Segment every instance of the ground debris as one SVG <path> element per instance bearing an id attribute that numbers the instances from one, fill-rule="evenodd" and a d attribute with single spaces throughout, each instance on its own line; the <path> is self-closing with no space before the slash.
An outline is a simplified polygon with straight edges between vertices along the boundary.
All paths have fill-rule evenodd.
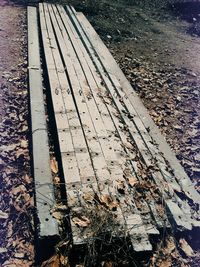
<path id="1" fill-rule="evenodd" d="M 58 172 L 58 164 L 55 157 L 54 156 L 51 160 L 51 169 L 54 174 L 57 174 Z"/>
<path id="2" fill-rule="evenodd" d="M 1 211 L 0 212 L 0 219 L 4 219 L 4 220 L 8 219 L 9 215 L 8 213 Z"/>
<path id="3" fill-rule="evenodd" d="M 73 217 L 72 220 L 77 226 L 82 227 L 84 228 L 89 226 L 91 222 L 90 221 L 86 216 L 81 216 L 77 217 Z"/>
<path id="4" fill-rule="evenodd" d="M 27 74 L 18 64 L 25 61 L 27 56 L 26 33 L 26 8 L 7 5 L 2 6 L 0 2 L 0 23 L 3 30 L 0 33 L 0 46 L 2 53 L 0 53 L 1 62 L 0 73 L 0 116 L 1 154 L 0 152 L 1 182 L 0 187 L 1 191 L 0 198 L 0 212 L 1 228 L 0 251 L 0 266 L 4 267 L 11 266 L 26 266 L 28 267 L 33 265 L 34 252 L 33 243 L 34 238 L 33 217 L 34 213 L 33 186 L 30 171 L 30 157 L 28 149 L 29 142 L 28 113 L 28 104 Z M 28 67 L 25 63 L 24 68 Z M 17 41 L 13 42 L 14 38 Z"/>
<path id="5" fill-rule="evenodd" d="M 194 252 L 190 245 L 189 245 L 185 239 L 181 238 L 179 241 L 180 246 L 182 250 L 185 254 L 187 257 L 191 257 L 194 256 Z"/>

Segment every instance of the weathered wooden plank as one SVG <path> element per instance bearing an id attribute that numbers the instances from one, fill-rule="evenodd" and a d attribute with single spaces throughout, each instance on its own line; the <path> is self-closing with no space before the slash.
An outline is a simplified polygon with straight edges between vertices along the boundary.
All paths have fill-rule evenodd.
<path id="1" fill-rule="evenodd" d="M 97 194 L 102 197 L 107 195 L 120 200 L 117 212 L 122 224 L 125 224 L 132 239 L 133 246 L 136 251 L 152 250 L 148 235 L 159 235 L 156 225 L 160 228 L 169 223 L 165 215 L 160 216 L 156 209 L 156 202 L 150 191 L 145 190 L 146 200 L 134 198 L 135 189 L 129 186 L 128 179 L 132 177 L 137 178 L 137 182 L 142 183 L 144 178 L 140 175 L 137 160 L 151 170 L 148 174 L 148 179 L 152 179 L 152 183 L 156 184 L 167 211 L 168 218 L 179 229 L 192 229 L 192 225 L 197 225 L 191 218 L 191 213 L 189 205 L 181 200 L 176 192 L 181 192 L 183 187 L 178 178 L 167 171 L 168 164 L 158 148 L 155 144 L 154 140 L 147 130 L 143 119 L 124 88 L 120 80 L 115 75 L 113 69 L 117 70 L 116 63 L 104 45 L 96 37 L 95 32 L 84 16 L 67 7 L 70 19 L 63 8 L 58 5 L 42 4 L 42 10 L 45 14 L 43 25 L 47 52 L 48 70 L 53 99 L 54 108 L 64 172 L 67 177 L 68 201 L 74 212 L 84 205 L 83 197 L 85 193 Z M 88 233 L 82 233 L 71 220 L 72 228 L 75 244 L 84 243 Z M 124 185 L 125 194 L 121 194 L 118 189 L 119 183 Z M 110 65 L 104 55 L 109 55 Z M 185 193 L 191 198 L 190 190 Z M 133 92 L 129 91 L 131 97 Z"/>
<path id="2" fill-rule="evenodd" d="M 124 159 L 124 164 L 125 162 L 127 166 L 127 155 L 131 158 L 135 158 L 135 155 L 132 156 L 132 152 L 127 149 L 125 145 L 133 146 L 128 142 L 127 134 L 122 133 L 124 132 L 119 128 L 122 126 L 119 122 L 119 118 L 116 117 L 117 111 L 113 106 L 109 104 L 103 103 L 103 99 L 102 94 L 105 94 L 105 88 L 102 87 L 102 81 L 97 73 L 94 65 L 90 58 L 77 33 L 71 24 L 71 23 L 67 18 L 62 11 L 61 7 L 57 6 L 60 10 L 63 21 L 65 24 L 66 29 L 74 35 L 73 39 L 71 35 L 71 41 L 74 45 L 74 49 L 75 49 L 78 57 L 82 65 L 82 69 L 86 72 L 84 73 L 89 77 L 93 78 L 96 84 L 92 83 L 91 88 L 92 88 L 94 97 L 107 128 L 112 133 L 114 133 L 116 139 L 116 133 L 118 133 L 118 137 L 116 141 L 113 145 L 118 153 L 120 158 Z M 154 229 L 154 225 L 149 228 Z M 136 167 L 136 163 L 133 167 L 135 169 Z M 87 64 L 84 64 L 84 60 L 85 60 Z M 105 110 L 104 104 L 107 108 Z M 113 136 L 111 135 L 108 137 L 110 138 Z M 119 144 L 121 145 L 119 149 Z M 135 178 L 137 176 L 134 174 Z M 152 212 L 149 210 L 150 214 Z M 122 143 L 120 143 L 121 139 Z M 133 161 L 130 162 L 133 163 Z M 153 202 L 153 197 L 152 200 Z"/>
<path id="3" fill-rule="evenodd" d="M 71 15 L 76 26 L 83 38 L 86 46 L 90 51 L 91 55 L 101 74 L 104 80 L 107 85 L 115 103 L 117 105 L 119 113 L 120 113 L 129 129 L 135 143 L 138 147 L 148 167 L 156 164 L 153 160 L 152 156 L 149 152 L 149 148 L 145 143 L 142 136 L 139 134 L 138 129 L 134 129 L 132 123 L 128 118 L 127 116 L 124 116 L 123 111 L 125 107 L 121 104 L 122 100 L 125 100 L 122 98 L 116 97 L 116 91 L 114 90 L 118 88 L 117 95 L 119 91 L 119 84 L 116 80 L 112 74 L 109 80 L 108 78 L 110 74 L 110 73 L 107 72 L 107 76 L 104 72 L 105 71 L 105 67 L 100 60 L 93 49 L 92 42 L 91 44 L 89 39 L 88 39 L 80 25 L 76 19 L 76 18 L 69 8 L 68 7 L 68 11 L 71 12 Z M 160 188 L 164 188 L 166 187 L 166 183 L 164 183 L 164 180 L 161 172 L 156 170 L 152 175 L 152 176 L 159 187 Z M 161 194 L 164 194 L 166 198 L 171 197 L 176 194 L 171 194 L 173 191 L 173 187 L 170 187 L 167 192 L 161 190 Z M 185 215 L 189 221 L 190 219 L 183 211 L 182 216 L 184 219 Z M 188 224 L 186 224 L 183 219 L 183 225 L 188 228 Z M 167 180 L 169 184 L 171 183 L 172 185 L 172 181 Z M 112 88 L 112 84 L 115 85 L 115 88 Z M 173 217 L 176 218 L 176 212 Z M 177 223 L 178 221 L 178 216 L 177 218 Z M 179 200 L 178 198 L 179 202 L 182 202 Z M 178 186 L 177 183 L 176 186 Z"/>
<path id="4" fill-rule="evenodd" d="M 77 114 L 77 121 L 80 120 L 82 127 L 84 127 L 84 134 L 86 138 L 95 171 L 98 179 L 106 179 L 110 176 L 105 159 L 103 155 L 101 146 L 99 142 L 97 134 L 95 130 L 94 125 L 91 118 L 91 115 L 86 102 L 85 97 L 83 94 L 82 88 L 76 72 L 76 70 L 69 54 L 62 39 L 60 37 L 59 41 L 59 45 L 62 50 L 64 60 L 66 69 L 70 80 L 71 86 L 76 104 Z M 58 35 L 59 32 L 55 22 L 54 27 Z"/>
<path id="5" fill-rule="evenodd" d="M 71 143 L 71 147 L 69 151 L 62 151 L 63 149 L 61 147 L 61 151 L 66 154 L 67 157 L 62 157 L 64 170 L 65 170 L 65 174 L 66 184 L 73 182 L 73 177 L 77 177 L 77 170 L 79 170 L 78 165 L 78 161 L 76 157 L 75 150 L 72 138 L 73 130 L 75 128 L 71 128 L 71 117 L 67 118 L 69 113 L 65 113 L 66 108 L 65 105 L 65 100 L 63 97 L 62 93 L 64 89 L 69 87 L 67 79 L 65 75 L 64 69 L 56 43 L 54 39 L 53 31 L 50 31 L 51 24 L 49 18 L 46 14 L 48 14 L 48 9 L 45 14 L 45 18 L 48 23 L 48 27 L 46 24 L 46 33 L 48 29 L 48 34 L 47 39 L 50 39 L 50 44 L 46 46 L 45 54 L 47 59 L 47 66 L 49 73 L 49 78 L 51 86 L 51 92 L 53 92 L 52 97 L 55 108 L 64 111 L 61 113 L 56 114 L 56 119 L 58 131 L 58 136 L 61 129 L 62 130 L 62 135 L 64 134 L 66 139 L 70 137 L 67 144 Z M 65 161 L 69 159 L 70 157 L 73 158 L 72 162 L 78 167 L 74 169 L 75 174 L 71 173 L 72 170 L 70 164 Z M 58 122 L 58 116 L 65 116 L 66 121 L 63 121 L 64 126 L 60 126 L 60 118 Z M 82 141 L 83 141 L 82 145 L 84 145 L 84 139 L 81 129 L 77 132 L 81 135 L 76 139 Z M 54 69 L 48 65 L 48 61 L 51 57 L 54 63 Z M 59 95 L 59 102 L 55 100 L 57 97 L 54 98 L 54 92 L 57 88 L 57 95 Z M 71 96 L 71 102 L 73 105 L 73 100 Z M 79 182 L 81 182 L 81 178 L 79 176 Z M 70 128 L 70 136 L 68 130 Z M 73 152 L 70 156 L 69 152 Z M 53 71 L 54 75 L 51 75 Z M 62 140 L 59 140 L 61 144 Z M 61 127 L 62 128 L 58 128 L 58 126 Z M 64 77 L 64 80 L 61 78 Z M 44 37 L 44 30 L 43 35 Z M 41 11 L 42 13 L 42 8 Z M 58 92 L 59 89 L 59 94 Z M 88 161 L 87 164 L 88 166 Z M 69 168 L 69 173 L 68 171 Z"/>
<path id="6" fill-rule="evenodd" d="M 84 69 L 84 71 L 88 71 L 84 74 L 87 74 L 87 79 L 90 72 L 90 70 L 88 69 L 86 64 L 82 64 L 84 63 L 84 59 L 81 55 L 77 46 L 75 50 L 80 62 L 82 65 L 82 69 Z M 100 98 L 98 99 L 95 94 L 96 93 L 94 88 L 95 86 L 98 90 L 97 85 L 93 84 L 92 89 L 93 90 L 92 93 L 95 99 L 97 104 L 98 104 L 98 109 L 100 106 L 101 103 L 102 105 L 102 99 Z M 78 40 L 73 38 L 73 34 L 70 29 L 69 26 L 67 29 L 70 36 L 71 41 L 74 45 L 74 49 L 76 45 L 75 42 L 77 43 Z M 119 180 L 123 180 L 123 176 L 122 172 L 120 173 L 115 173 L 115 177 L 113 174 L 112 179 L 113 181 L 118 179 Z M 62 16 L 63 21 L 65 22 L 65 26 L 67 27 L 67 23 L 66 18 L 65 16 Z M 105 106 L 104 109 L 101 111 L 105 113 L 106 111 Z M 62 34 L 65 31 L 62 27 Z M 61 36 L 59 36 L 59 41 L 61 38 Z M 89 80 L 90 83 L 93 80 Z M 150 246 L 146 249 L 148 250 Z M 94 78 L 91 75 L 92 79 Z M 66 38 L 69 36 L 65 36 Z M 109 135 L 107 138 L 109 139 Z M 144 236 L 144 232 L 142 235 Z M 145 250 L 144 246 L 143 249 L 144 250 Z M 141 244 L 143 243 L 141 242 L 140 242 Z M 121 157 L 123 158 L 122 155 Z M 148 239 L 147 237 L 146 239 Z M 84 56 L 85 58 L 85 55 Z M 99 100 L 101 101 L 98 101 Z M 125 161 L 126 163 L 126 160 Z M 121 207 L 121 204 L 120 205 Z"/>
<path id="7" fill-rule="evenodd" d="M 140 134 L 142 134 L 142 139 L 145 139 L 149 144 L 148 148 L 150 147 L 154 149 L 153 152 L 154 157 L 156 155 L 155 152 L 154 146 L 152 144 L 152 140 L 148 138 L 149 136 L 146 130 L 143 126 L 141 122 L 137 116 L 136 118 L 137 114 L 132 112 L 134 111 L 134 109 L 130 110 L 132 111 L 131 115 L 135 117 L 133 119 L 135 124 L 135 122 L 137 122 L 136 125 L 138 128 L 139 126 Z M 163 170 L 164 176 L 169 184 L 170 183 L 171 183 L 172 189 L 176 189 L 177 191 L 177 187 L 180 191 L 180 188 L 178 184 L 177 184 L 175 180 L 171 179 L 171 175 L 166 171 L 166 165 L 164 165 L 164 163 L 162 159 L 162 156 L 161 158 L 158 152 L 157 155 L 157 156 L 159 160 L 158 162 L 162 170 Z M 130 103 L 127 101 L 129 101 L 126 95 L 121 94 L 120 96 L 126 104 L 128 103 L 129 108 L 131 107 Z M 120 92 L 121 88 L 119 87 L 118 83 L 116 83 L 116 79 L 113 74 L 111 77 L 113 81 L 114 80 L 117 85 L 118 92 Z M 141 139 L 138 132 L 135 132 L 135 137 L 137 137 L 137 142 L 140 141 L 141 143 Z M 144 155 L 148 154 L 148 153 L 144 146 L 141 150 L 145 152 Z M 114 92 L 113 97 L 115 94 Z M 130 113 L 129 111 L 128 114 Z M 128 121 L 127 119 L 126 122 Z M 150 161 L 149 162 L 151 165 Z M 145 137 L 146 135 L 146 139 Z"/>
<path id="8" fill-rule="evenodd" d="M 50 213 L 51 209 L 55 203 L 52 177 L 51 172 L 47 129 L 43 95 L 42 78 L 40 62 L 39 45 L 38 20 L 37 16 L 37 12 L 36 8 L 32 7 L 28 7 L 28 50 L 29 78 L 30 100 L 31 115 L 32 137 L 33 161 L 33 175 L 36 188 L 36 199 L 37 213 L 40 225 L 39 226 L 39 238 L 59 236 L 58 224 L 55 220 Z"/>
<path id="9" fill-rule="evenodd" d="M 76 184 L 77 182 L 80 186 L 81 181 L 79 169 L 74 147 L 72 139 L 70 138 L 72 133 L 70 131 L 70 137 L 68 132 L 69 126 L 69 121 L 66 113 L 66 109 L 61 91 L 63 84 L 61 84 L 60 79 L 58 73 L 64 73 L 61 63 L 59 66 L 59 54 L 56 49 L 56 44 L 52 35 L 49 36 L 50 30 L 47 25 L 50 22 L 46 16 L 43 4 L 40 4 L 40 20 L 42 32 L 43 43 L 49 79 L 51 89 L 51 93 L 53 105 L 55 113 L 55 118 L 58 130 L 58 135 L 60 146 L 61 147 L 62 142 L 63 138 L 68 139 L 65 145 L 66 152 L 64 148 L 60 148 L 61 152 L 61 157 L 66 186 L 71 183 Z M 67 197 L 69 206 L 75 204 L 80 206 L 79 200 L 76 193 L 73 192 L 77 190 L 70 190 L 67 186 Z M 80 241 L 80 238 L 76 228 L 72 221 L 71 222 L 73 240 L 75 243 Z M 66 150 L 70 149 L 69 151 Z"/>
<path id="10" fill-rule="evenodd" d="M 105 161 L 103 157 L 103 161 L 98 157 L 101 152 L 100 150 L 92 150 L 91 156 L 92 158 L 95 173 L 97 173 L 98 174 L 97 179 L 98 177 L 98 181 L 105 181 L 110 177 L 110 173 L 108 171 Z M 85 130 L 85 134 L 88 141 L 88 145 L 90 149 L 98 149 L 97 147 L 93 147 L 96 146 L 97 140 L 98 140 L 96 136 L 91 135 L 95 133 L 91 127 L 91 123 L 88 124 L 88 120 L 84 120 L 83 119 L 84 124 L 83 123 L 81 124 L 86 126 L 87 127 L 83 127 Z M 99 191 L 100 189 L 100 195 L 99 194 L 99 192 L 96 185 L 96 192 L 94 192 L 94 193 L 99 195 L 99 197 L 104 194 L 108 194 L 108 196 L 110 192 L 108 190 L 106 185 L 104 183 L 102 187 L 100 187 L 98 183 Z M 86 119 L 86 115 L 89 116 L 89 111 L 85 109 L 84 111 L 83 106 L 80 108 L 81 102 L 79 102 L 77 106 L 79 107 L 80 120 L 84 115 L 85 119 Z M 52 20 L 54 23 L 54 28 L 57 33 L 59 40 L 59 42 L 61 45 L 62 37 L 59 33 L 56 23 L 56 22 L 52 13 L 50 12 Z M 71 73 L 70 79 L 75 76 L 73 75 L 78 72 L 73 73 L 73 70 L 70 69 Z M 118 217 L 122 217 L 121 212 L 122 211 L 118 210 Z M 70 59 L 67 59 L 69 60 L 65 62 L 68 62 L 69 66 L 72 66 L 71 62 L 70 64 Z M 87 179 L 88 184 L 89 183 L 93 182 L 92 181 L 91 179 Z M 64 47 L 62 47 L 62 51 L 68 52 L 64 50 Z M 63 54 L 64 60 L 65 58 L 65 54 Z M 75 85 L 71 80 L 71 84 Z M 73 87 L 74 90 L 77 87 Z M 99 134 L 102 135 L 102 132 Z M 77 97 L 76 95 L 76 99 L 77 101 Z M 84 191 L 84 189 L 81 190 Z M 86 190 L 85 193 L 87 192 Z"/>
<path id="11" fill-rule="evenodd" d="M 100 143 L 102 143 L 102 147 L 106 160 L 111 161 L 111 160 L 115 161 L 122 161 L 124 157 L 117 157 L 116 148 L 118 148 L 118 152 L 119 154 L 122 150 L 120 146 L 119 140 L 116 139 L 115 130 L 108 130 L 112 124 L 111 119 L 109 113 L 100 96 L 98 96 L 99 90 L 98 86 L 90 70 L 84 55 L 82 54 L 78 44 L 77 36 L 74 36 L 73 28 L 72 30 L 66 21 L 67 17 L 63 16 L 62 17 L 64 24 L 61 21 L 61 20 L 58 14 L 57 19 L 67 46 L 70 50 L 72 59 L 75 64 L 77 72 L 79 72 L 80 79 L 85 86 L 83 86 L 84 91 L 87 99 L 87 91 L 92 99 L 88 100 L 88 105 L 91 105 L 92 113 L 94 118 L 94 122 L 98 135 L 99 140 L 100 138 Z M 56 8 L 54 5 L 54 10 L 56 13 Z M 67 39 L 70 38 L 70 40 Z M 104 114 L 104 116 L 101 115 Z M 121 162 L 118 163 L 121 164 Z"/>
<path id="12" fill-rule="evenodd" d="M 81 186 L 76 183 L 71 184 L 67 183 L 67 196 L 69 200 L 69 204 L 76 203 L 72 210 L 72 214 L 77 208 L 81 208 L 81 199 L 84 194 L 92 192 L 91 187 L 86 185 L 93 185 L 92 188 L 96 188 L 96 193 L 98 193 L 98 190 L 94 172 L 97 172 L 93 168 L 91 164 L 90 155 L 88 152 L 87 144 L 83 132 L 83 125 L 80 120 L 79 115 L 77 111 L 77 107 L 74 102 L 72 94 L 70 94 L 71 91 L 64 68 L 54 34 L 49 14 L 48 7 L 45 3 L 44 5 L 45 19 L 46 19 L 48 32 L 50 40 L 50 45 L 52 49 L 52 53 L 54 58 L 56 69 L 60 71 L 57 72 L 58 77 L 61 87 L 61 91 L 64 102 L 65 108 L 67 112 L 69 127 L 72 135 L 72 139 L 79 169 L 81 182 Z M 74 244 L 78 244 L 83 243 L 85 238 L 81 230 L 74 224 L 73 220 L 71 220 L 73 239 Z M 71 168 L 71 164 L 69 164 L 65 173 L 65 176 L 68 177 L 69 169 Z M 67 160 L 70 159 L 66 153 L 62 156 L 62 160 Z M 100 169 L 102 164 L 99 161 Z M 65 167 L 68 162 L 65 161 Z M 70 179 L 66 178 L 66 182 Z M 85 121 L 87 126 L 87 119 L 86 121 Z M 103 169 L 101 169 L 102 172 L 103 174 Z M 84 111 L 86 115 L 86 110 Z M 78 197 L 80 199 L 75 199 Z M 92 144 L 93 140 L 90 143 Z M 96 159 L 96 153 L 95 156 Z"/>
<path id="13" fill-rule="evenodd" d="M 90 73 L 91 72 L 87 72 L 87 65 L 81 63 L 84 63 L 83 59 L 78 51 L 73 49 L 76 46 L 75 39 L 71 40 L 72 41 L 68 40 L 68 35 L 63 25 L 60 17 L 57 13 L 56 7 L 54 5 L 54 9 L 61 32 L 57 32 L 60 43 L 62 37 L 65 45 L 65 49 L 61 49 L 64 53 L 68 50 L 71 59 L 78 78 L 81 84 L 85 101 L 87 105 L 89 111 L 91 115 L 96 133 L 98 139 L 102 149 L 103 154 L 109 169 L 111 173 L 111 178 L 114 179 L 121 178 L 123 175 L 123 170 L 121 165 L 123 157 L 119 157 L 116 153 L 114 149 L 117 145 L 120 150 L 120 146 L 119 141 L 113 142 L 115 137 L 113 132 L 108 132 L 104 123 L 104 121 L 101 116 L 101 112 L 106 112 L 106 107 L 103 106 L 103 110 L 99 110 L 99 105 L 103 104 L 101 98 L 97 99 L 94 94 L 96 94 L 95 89 L 94 91 L 94 86 L 96 86 L 95 82 L 92 77 L 89 77 Z M 71 43 L 73 41 L 73 47 Z"/>
<path id="14" fill-rule="evenodd" d="M 135 110 L 129 101 L 128 97 L 126 97 L 126 96 L 121 89 L 120 85 L 114 75 L 108 73 L 108 77 L 109 75 L 111 79 L 111 82 L 113 82 L 115 87 L 116 87 L 117 91 L 114 90 L 110 91 L 111 94 L 113 98 L 120 98 L 120 100 L 123 100 L 123 104 L 125 109 L 126 109 L 127 115 L 131 115 L 133 117 L 131 121 L 134 122 L 134 124 L 135 130 L 132 126 L 132 132 L 134 132 L 137 143 L 141 143 L 141 149 L 142 151 L 146 151 L 147 156 L 148 154 L 148 149 L 151 148 L 153 149 L 153 154 L 155 158 L 157 151 L 155 151 L 156 146 L 153 146 L 152 142 L 154 141 L 150 138 L 150 137 L 146 129 L 143 125 L 141 120 L 139 119 Z M 104 71 L 103 67 L 99 63 L 98 67 L 99 67 L 101 72 L 103 73 Z M 166 178 L 170 178 L 172 176 L 168 173 L 167 173 L 166 168 L 164 169 L 166 174 L 168 174 Z M 126 123 L 129 123 L 130 126 L 132 124 L 126 119 Z M 162 164 L 162 159 L 163 158 L 159 157 L 159 162 L 160 160 Z M 150 165 L 151 163 L 151 159 L 148 159 L 149 163 Z M 145 147 L 145 146 L 147 142 L 149 142 L 147 147 Z M 171 179 L 171 183 L 175 183 Z M 123 109 L 123 107 L 121 104 L 121 109 Z M 145 141 L 143 146 L 143 140 Z M 175 186 L 179 187 L 177 184 Z"/>
<path id="15" fill-rule="evenodd" d="M 105 103 L 105 101 L 103 104 L 103 99 L 100 95 L 102 84 L 101 86 L 102 81 L 96 77 L 97 73 L 95 67 L 92 62 L 83 45 L 75 30 L 71 24 L 70 26 L 71 22 L 67 18 L 65 12 L 62 12 L 61 6 L 60 8 L 58 5 L 58 9 L 60 9 L 61 15 L 66 28 L 70 37 L 70 39 L 73 44 L 75 50 L 86 76 L 91 84 L 92 92 L 99 109 L 100 113 L 104 115 L 103 120 L 105 124 L 109 128 L 111 133 L 114 133 L 116 139 L 116 136 L 117 128 L 115 128 L 114 123 L 109 113 L 111 108 L 112 109 L 114 108 L 110 105 L 108 108 Z M 127 156 L 122 147 L 122 143 L 120 141 L 120 136 L 118 136 L 117 141 L 115 144 L 113 144 L 116 149 L 116 145 L 121 146 L 117 150 L 120 158 L 124 159 L 124 168 L 123 170 L 127 169 Z M 156 228 L 152 225 L 147 227 L 149 228 L 152 234 L 154 228 L 154 234 L 155 233 L 160 234 L 155 229 Z M 113 113 L 117 113 L 115 108 Z M 122 175 L 119 177 L 119 181 L 120 179 L 121 181 Z M 148 221 L 148 226 L 150 223 L 150 218 Z M 125 139 L 127 144 L 127 136 Z M 131 193 L 130 198 L 134 195 L 132 194 Z M 62 29 L 62 33 L 64 31 L 63 27 Z M 106 117 L 106 120 L 104 120 L 104 117 Z M 110 136 L 107 138 L 111 138 L 111 134 Z M 130 173 L 132 172 L 130 167 Z M 151 212 L 149 209 L 149 213 L 151 214 Z M 119 128 L 117 130 L 121 131 Z M 117 119 L 116 115 L 115 118 Z M 93 83 L 91 82 L 94 81 Z"/>
<path id="16" fill-rule="evenodd" d="M 92 41 L 95 48 L 101 56 L 101 58 L 107 69 L 110 74 L 115 74 L 123 90 L 133 106 L 134 106 L 137 113 L 142 120 L 144 125 L 146 129 L 150 129 L 151 135 L 155 141 L 159 145 L 159 149 L 165 157 L 170 164 L 173 169 L 176 179 L 178 179 L 179 183 L 182 187 L 184 192 L 192 199 L 197 203 L 200 203 L 200 198 L 193 185 L 176 158 L 174 154 L 156 126 L 150 117 L 147 111 L 139 98 L 132 88 L 130 84 L 123 73 L 120 69 L 113 57 L 108 50 L 101 40 L 98 35 L 84 16 L 83 14 L 77 13 L 76 15 L 79 19 L 85 30 Z"/>
<path id="17" fill-rule="evenodd" d="M 83 68 L 86 72 L 88 77 L 91 70 L 92 75 L 96 82 L 97 86 L 93 85 L 92 88 L 94 93 L 95 90 L 97 94 L 96 102 L 98 103 L 98 107 L 101 108 L 101 104 L 98 100 L 99 93 L 104 94 L 105 94 L 105 88 L 102 87 L 102 81 L 98 75 L 95 68 L 80 39 L 75 30 L 73 30 L 73 26 L 71 26 L 71 31 L 72 29 L 74 36 L 75 34 L 75 39 L 71 40 L 74 44 L 76 39 L 76 44 L 73 46 L 76 47 L 78 43 L 79 45 L 76 50 L 76 52 L 79 56 L 80 61 L 81 61 L 80 57 L 80 51 L 81 51 L 83 55 L 83 59 L 87 60 L 88 67 L 84 64 L 82 64 Z M 108 112 L 105 112 L 105 108 L 101 110 L 101 114 L 105 114 L 109 119 L 109 124 L 107 124 L 111 131 L 116 133 L 116 130 L 119 134 L 120 138 L 124 144 L 125 145 L 129 144 L 131 146 L 128 141 L 127 135 L 123 133 L 123 131 L 119 128 L 122 126 L 119 122 L 119 117 L 118 119 L 116 115 L 117 113 L 116 109 L 112 106 L 108 104 Z M 147 220 L 147 215 L 142 214 L 142 218 L 144 218 L 145 222 L 143 222 L 149 234 L 159 234 L 158 230 L 157 230 L 152 222 L 153 220 L 151 216 L 151 211 L 148 207 L 146 202 L 146 207 L 149 211 L 149 215 Z M 130 157 L 131 159 L 131 153 L 127 150 L 125 146 L 124 145 L 124 149 L 126 152 Z M 65 21 L 65 25 L 71 22 L 67 22 L 63 17 L 63 21 Z M 132 191 L 131 196 L 135 195 Z M 151 195 L 152 194 L 148 194 L 148 199 Z M 122 158 L 125 153 L 124 152 L 121 156 Z M 136 177 L 138 176 L 132 174 L 132 176 Z M 152 198 L 152 203 L 154 200 L 152 196 Z M 104 100 L 104 104 L 106 105 L 105 102 Z M 122 151 L 119 152 L 122 153 Z M 102 95 L 101 98 L 102 100 Z M 107 121 L 108 123 L 108 118 Z M 126 164 L 127 166 L 127 161 Z M 160 224 L 160 219 L 159 222 Z M 146 226 L 145 224 L 146 221 Z"/>

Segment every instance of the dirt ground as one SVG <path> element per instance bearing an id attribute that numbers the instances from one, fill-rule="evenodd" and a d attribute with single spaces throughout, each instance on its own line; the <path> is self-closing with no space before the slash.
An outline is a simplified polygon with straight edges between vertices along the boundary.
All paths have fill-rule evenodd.
<path id="1" fill-rule="evenodd" d="M 12 5 L 5 1 L 0 0 L 0 5 L 0 225 L 0 267 L 13 266 L 32 266 L 34 254 L 33 239 L 34 234 L 33 223 L 33 200 L 32 181 L 30 177 L 29 137 L 30 135 L 28 127 L 29 114 L 28 109 L 27 72 L 26 17 L 26 8 Z"/>

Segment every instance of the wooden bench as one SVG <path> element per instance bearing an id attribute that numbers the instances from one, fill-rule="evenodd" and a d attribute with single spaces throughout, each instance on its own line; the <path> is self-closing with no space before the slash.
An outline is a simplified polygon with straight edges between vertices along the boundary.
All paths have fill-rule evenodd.
<path id="1" fill-rule="evenodd" d="M 128 234 L 131 240 L 135 251 L 149 251 L 153 248 L 148 238 L 152 235 L 159 235 L 162 228 L 171 227 L 176 230 L 191 230 L 195 227 L 199 227 L 198 222 L 194 216 L 195 212 L 189 204 L 187 200 L 200 204 L 199 197 L 192 184 L 167 144 L 150 118 L 146 110 L 119 68 L 108 50 L 82 13 L 78 13 L 71 7 L 41 3 L 39 7 L 41 32 L 44 52 L 57 131 L 68 202 L 71 212 L 70 220 L 71 224 L 73 241 L 75 245 L 86 243 L 92 234 L 78 226 L 74 219 L 77 214 L 81 213 L 88 204 L 84 200 L 89 195 L 92 200 L 98 199 L 98 201 L 109 197 L 112 203 L 117 203 L 116 208 L 112 212 Z M 164 212 L 159 212 L 160 208 Z"/>

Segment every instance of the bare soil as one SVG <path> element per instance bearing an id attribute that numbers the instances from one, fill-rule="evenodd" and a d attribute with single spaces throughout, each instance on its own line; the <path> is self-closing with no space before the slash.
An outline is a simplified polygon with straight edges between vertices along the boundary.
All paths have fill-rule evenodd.
<path id="1" fill-rule="evenodd" d="M 26 11 L 25 7 L 16 6 L 6 1 L 1 0 L 0 3 L 0 152 L 0 225 L 0 266 L 32 266 L 34 254 L 33 240 L 34 235 L 33 220 L 34 209 L 32 181 L 30 177 L 30 166 L 29 143 L 30 131 L 28 121 L 29 119 L 27 79 L 27 56 Z"/>

